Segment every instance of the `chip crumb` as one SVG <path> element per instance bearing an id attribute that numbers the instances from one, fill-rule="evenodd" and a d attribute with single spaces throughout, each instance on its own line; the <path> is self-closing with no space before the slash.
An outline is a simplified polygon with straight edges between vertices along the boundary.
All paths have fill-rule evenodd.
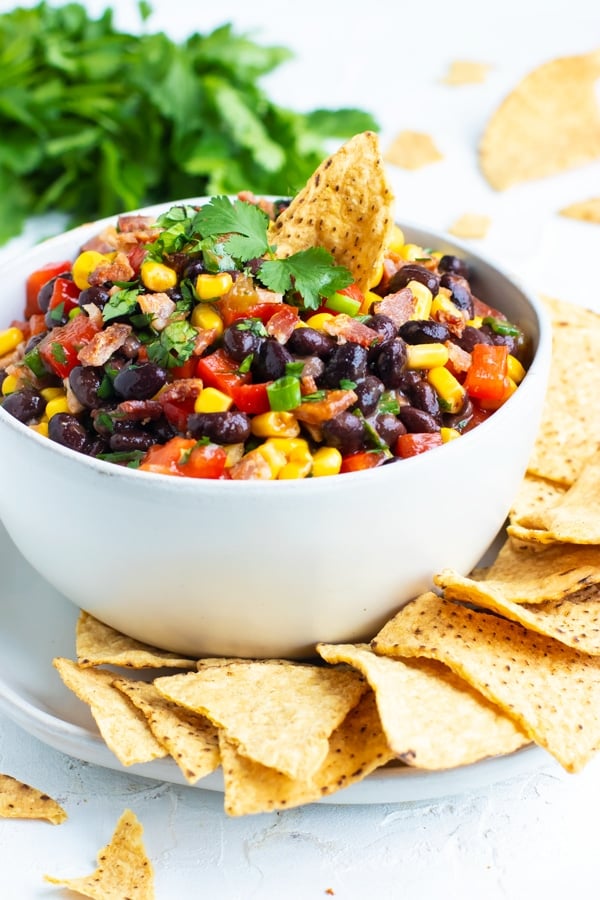
<path id="1" fill-rule="evenodd" d="M 560 209 L 559 214 L 564 217 L 597 224 L 600 224 L 600 197 L 594 198 L 574 203 Z"/>
<path id="2" fill-rule="evenodd" d="M 47 794 L 7 774 L 0 774 L 0 818 L 42 819 L 58 825 L 67 819 L 65 809 Z"/>
<path id="3" fill-rule="evenodd" d="M 450 62 L 446 74 L 440 81 L 445 84 L 455 86 L 470 84 L 482 83 L 485 81 L 489 71 L 492 67 L 491 65 L 479 62 L 463 60 L 458 60 Z"/>
<path id="4" fill-rule="evenodd" d="M 429 134 L 408 130 L 404 130 L 397 135 L 384 154 L 385 161 L 398 167 L 410 170 L 415 170 L 443 159 L 442 155 Z"/>
<path id="5" fill-rule="evenodd" d="M 484 238 L 486 236 L 492 221 L 489 216 L 475 213 L 465 213 L 455 220 L 452 225 L 448 228 L 449 233 L 461 238 L 474 239 Z"/>

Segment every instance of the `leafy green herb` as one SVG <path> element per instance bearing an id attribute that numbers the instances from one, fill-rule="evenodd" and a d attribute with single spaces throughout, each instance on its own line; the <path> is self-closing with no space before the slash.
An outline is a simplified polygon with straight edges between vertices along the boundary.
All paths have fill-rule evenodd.
<path id="1" fill-rule="evenodd" d="M 56 341 L 51 343 L 51 354 L 53 358 L 57 363 L 62 364 L 66 364 L 66 354 L 63 345 Z"/>
<path id="2" fill-rule="evenodd" d="M 191 357 L 198 334 L 197 330 L 187 321 L 182 320 L 173 322 L 160 332 L 158 339 L 146 346 L 150 360 L 160 366 L 172 367 L 181 365 Z"/>
<path id="3" fill-rule="evenodd" d="M 0 244 L 21 231 L 27 216 L 57 210 L 81 222 L 175 197 L 228 194 L 247 188 L 261 194 L 288 195 L 301 187 L 326 155 L 326 141 L 377 127 L 371 115 L 360 110 L 317 110 L 301 114 L 272 101 L 260 81 L 292 56 L 286 47 L 262 46 L 226 23 L 207 34 L 195 33 L 179 43 L 148 27 L 151 5 L 142 0 L 139 35 L 117 29 L 110 6 L 96 19 L 78 2 L 56 5 L 44 2 L 0 14 L 0 187 L 4 209 L 0 222 Z M 247 253 L 249 236 L 241 233 L 236 249 Z M 168 237 L 175 245 L 179 239 L 173 232 Z"/>
<path id="4" fill-rule="evenodd" d="M 305 362 L 301 360 L 300 361 L 288 362 L 285 366 L 285 373 L 287 376 L 291 376 L 299 378 L 301 377 L 304 369 Z"/>
<path id="5" fill-rule="evenodd" d="M 316 309 L 320 306 L 322 297 L 328 297 L 351 284 L 353 280 L 351 273 L 344 267 L 335 265 L 332 255 L 322 247 L 313 247 L 295 253 L 285 259 L 267 260 L 261 265 L 258 275 L 266 287 L 276 292 L 296 291 L 301 295 L 304 307 L 310 309 Z"/>
<path id="6" fill-rule="evenodd" d="M 302 402 L 314 402 L 322 400 L 326 398 L 327 394 L 326 390 L 321 389 L 312 393 L 303 395 L 302 398 Z"/>
<path id="7" fill-rule="evenodd" d="M 192 454 L 195 449 L 200 447 L 209 445 L 211 442 L 208 437 L 202 437 L 196 441 L 194 445 L 187 449 L 181 451 L 180 456 L 178 462 L 179 465 L 184 465 L 188 463 Z"/>
<path id="8" fill-rule="evenodd" d="M 355 390 L 357 383 L 349 379 L 341 379 L 339 383 L 341 390 Z"/>
<path id="9" fill-rule="evenodd" d="M 269 220 L 266 214 L 256 205 L 238 200 L 232 201 L 224 196 L 217 196 L 201 208 L 195 220 L 195 225 L 203 237 L 212 237 L 230 234 L 224 244 L 225 252 L 234 258 L 243 262 L 262 256 L 271 250 L 267 237 Z"/>
<path id="10" fill-rule="evenodd" d="M 131 468 L 138 468 L 145 455 L 145 451 L 139 450 L 131 450 L 127 451 L 118 451 L 107 453 L 98 454 L 97 458 L 106 461 L 127 466 Z"/>
<path id="11" fill-rule="evenodd" d="M 63 319 L 64 311 L 64 301 L 62 301 L 50 310 L 50 317 L 53 322 L 59 322 Z"/>
<path id="12" fill-rule="evenodd" d="M 243 359 L 238 368 L 238 373 L 245 374 L 250 371 L 250 370 L 254 356 L 254 354 L 250 353 Z"/>
<path id="13" fill-rule="evenodd" d="M 102 311 L 103 322 L 106 322 L 118 317 L 130 315 L 136 309 L 138 302 L 139 288 L 135 289 L 129 289 L 121 290 L 111 296 Z"/>
<path id="14" fill-rule="evenodd" d="M 23 357 L 24 364 L 38 377 L 42 377 L 47 374 L 47 370 L 42 359 L 38 346 L 36 346 Z"/>
<path id="15" fill-rule="evenodd" d="M 390 413 L 396 415 L 400 412 L 400 405 L 396 393 L 393 391 L 387 391 L 382 394 L 377 407 L 377 411 L 380 413 Z"/>
<path id="16" fill-rule="evenodd" d="M 261 337 L 268 337 L 268 332 L 261 319 L 252 317 L 252 318 L 243 319 L 235 323 L 236 330 L 250 332 L 255 335 Z"/>
<path id="17" fill-rule="evenodd" d="M 485 316 L 482 321 L 482 324 L 488 326 L 496 334 L 504 336 L 512 336 L 517 337 L 522 333 L 518 327 L 507 321 L 490 316 Z"/>

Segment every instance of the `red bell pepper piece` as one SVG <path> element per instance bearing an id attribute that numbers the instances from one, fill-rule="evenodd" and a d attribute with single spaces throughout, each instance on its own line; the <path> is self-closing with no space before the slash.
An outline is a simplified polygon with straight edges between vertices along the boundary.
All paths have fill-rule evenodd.
<path id="1" fill-rule="evenodd" d="M 464 382 L 464 386 L 469 396 L 481 401 L 492 400 L 500 400 L 506 393 L 508 346 L 501 345 L 475 344 L 471 353 L 472 360 Z"/>
<path id="2" fill-rule="evenodd" d="M 179 437 L 174 437 L 162 445 L 155 445 L 148 450 L 139 467 L 143 471 L 149 471 L 162 474 L 200 478 L 220 479 L 223 475 L 227 458 L 227 454 L 224 448 L 215 444 L 200 444 L 196 440 Z"/>
<path id="3" fill-rule="evenodd" d="M 39 344 L 39 352 L 46 366 L 60 378 L 66 378 L 73 368 L 79 364 L 77 356 L 80 349 L 91 340 L 100 329 L 88 316 L 81 314 L 70 320 L 66 325 L 54 328 Z"/>
<path id="4" fill-rule="evenodd" d="M 252 379 L 249 373 L 239 373 L 238 364 L 221 348 L 206 356 L 199 358 L 196 371 L 197 377 L 201 378 L 205 386 L 213 387 L 232 397 L 234 389 L 241 385 L 246 384 Z"/>
<path id="5" fill-rule="evenodd" d="M 38 295 L 41 287 L 45 284 L 52 278 L 64 273 L 71 271 L 71 260 L 49 263 L 30 273 L 26 280 L 26 294 L 25 317 L 28 318 L 32 315 L 42 313 L 38 301 Z"/>
<path id="6" fill-rule="evenodd" d="M 340 472 L 345 473 L 363 470 L 376 467 L 382 464 L 389 455 L 381 451 L 357 451 L 343 457 Z"/>
<path id="7" fill-rule="evenodd" d="M 70 279 L 61 277 L 57 277 L 54 282 L 53 288 L 48 307 L 49 312 L 62 306 L 62 313 L 67 314 L 73 309 L 77 307 L 77 302 L 80 292 L 80 290 L 74 282 Z"/>
<path id="8" fill-rule="evenodd" d="M 428 433 L 424 432 L 422 433 L 408 433 L 399 436 L 395 444 L 394 453 L 397 457 L 406 458 L 416 456 L 442 444 L 442 438 L 440 432 L 434 432 Z"/>
<path id="9" fill-rule="evenodd" d="M 256 415 L 269 412 L 271 408 L 267 391 L 267 387 L 271 382 L 242 384 L 233 387 L 230 394 L 236 407 L 242 412 L 252 415 Z"/>

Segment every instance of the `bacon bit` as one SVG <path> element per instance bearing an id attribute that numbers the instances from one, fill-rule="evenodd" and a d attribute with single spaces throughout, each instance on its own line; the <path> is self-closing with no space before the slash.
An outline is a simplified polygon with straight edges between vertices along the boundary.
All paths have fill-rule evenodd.
<path id="1" fill-rule="evenodd" d="M 289 338 L 295 329 L 299 321 L 298 310 L 287 305 L 282 305 L 282 308 L 269 318 L 266 327 L 268 334 L 282 344 L 286 343 Z"/>
<path id="2" fill-rule="evenodd" d="M 76 415 L 83 411 L 84 407 L 75 395 L 72 389 L 68 378 L 63 378 L 63 386 L 65 390 L 68 409 L 69 413 Z"/>
<path id="3" fill-rule="evenodd" d="M 416 301 L 410 288 L 406 287 L 394 293 L 387 295 L 382 301 L 373 305 L 373 313 L 384 315 L 391 319 L 397 328 L 398 328 L 407 321 L 414 315 L 416 305 Z"/>
<path id="4" fill-rule="evenodd" d="M 81 251 L 92 250 L 102 253 L 108 253 L 117 249 L 119 245 L 118 234 L 115 226 L 111 225 L 106 228 L 100 233 L 92 237 L 81 246 Z"/>
<path id="5" fill-rule="evenodd" d="M 381 336 L 378 332 L 352 317 L 342 313 L 337 315 L 332 319 L 323 323 L 323 330 L 330 335 L 340 337 L 346 340 L 359 344 L 364 347 L 371 347 L 372 345 L 381 341 Z"/>
<path id="6" fill-rule="evenodd" d="M 255 286 L 254 291 L 257 297 L 257 301 L 259 304 L 266 303 L 278 303 L 283 302 L 283 294 L 268 290 L 267 289 Z"/>
<path id="7" fill-rule="evenodd" d="M 467 320 L 467 312 L 456 307 L 456 312 L 452 309 L 439 308 L 433 318 L 440 323 L 446 325 L 450 332 L 457 337 L 461 336 L 466 326 Z"/>
<path id="8" fill-rule="evenodd" d="M 130 325 L 123 323 L 114 323 L 98 333 L 84 346 L 78 351 L 78 360 L 85 366 L 101 366 L 124 344 L 132 329 Z"/>
<path id="9" fill-rule="evenodd" d="M 446 341 L 445 346 L 447 347 L 449 356 L 448 367 L 455 375 L 466 372 L 470 368 L 471 362 L 471 354 L 466 351 L 458 345 L 451 341 Z"/>
<path id="10" fill-rule="evenodd" d="M 100 329 L 103 329 L 104 322 L 100 308 L 94 303 L 88 303 L 90 304 L 85 304 L 81 307 L 93 323 L 95 325 Z"/>
<path id="11" fill-rule="evenodd" d="M 318 388 L 315 378 L 311 374 L 306 375 L 302 374 L 300 381 L 301 385 L 301 391 L 302 395 L 309 395 L 317 392 Z"/>
<path id="12" fill-rule="evenodd" d="M 165 402 L 174 403 L 182 403 L 189 400 L 195 400 L 199 394 L 203 387 L 203 381 L 198 378 L 177 379 L 163 388 L 155 398 L 162 406 Z"/>
<path id="13" fill-rule="evenodd" d="M 299 421 L 313 425 L 318 425 L 333 418 L 353 405 L 359 399 L 353 390 L 333 390 L 327 391 L 324 400 L 306 401 L 292 411 Z"/>
<path id="14" fill-rule="evenodd" d="M 163 409 L 161 403 L 157 400 L 146 399 L 148 400 L 131 400 L 123 401 L 117 405 L 117 409 L 123 416 L 126 420 L 133 421 L 155 420 L 161 417 L 163 413 Z"/>
<path id="15" fill-rule="evenodd" d="M 218 336 L 217 328 L 212 328 L 210 329 L 202 329 L 198 331 L 198 335 L 195 341 L 192 353 L 195 356 L 201 356 L 207 348 L 211 346 L 216 340 Z"/>
<path id="16" fill-rule="evenodd" d="M 143 313 L 152 315 L 151 325 L 157 331 L 162 331 L 167 326 L 169 318 L 176 309 L 176 304 L 166 293 L 161 292 L 150 294 L 142 294 L 138 295 L 138 303 Z"/>
<path id="17" fill-rule="evenodd" d="M 241 460 L 230 467 L 228 471 L 232 480 L 272 480 L 272 472 L 269 465 L 262 455 L 254 451 L 250 451 Z"/>
<path id="18" fill-rule="evenodd" d="M 134 279 L 135 273 L 125 253 L 118 252 L 113 260 L 101 264 L 89 275 L 88 280 L 90 285 L 100 285 L 106 282 L 126 282 Z"/>
<path id="19" fill-rule="evenodd" d="M 12 365 L 16 363 L 20 360 L 22 354 L 18 346 L 17 348 L 11 351 L 5 355 L 0 358 L 0 370 L 4 370 L 8 368 L 8 366 Z"/>
<path id="20" fill-rule="evenodd" d="M 122 215 L 118 217 L 117 226 L 118 230 L 123 233 L 129 233 L 139 231 L 147 231 L 151 229 L 157 230 L 156 219 L 150 216 L 134 215 Z"/>
<path id="21" fill-rule="evenodd" d="M 270 219 L 274 219 L 274 210 L 275 212 L 274 202 L 256 196 L 253 192 L 246 190 L 239 192 L 237 196 L 239 200 L 257 206 L 261 209 L 268 215 Z"/>

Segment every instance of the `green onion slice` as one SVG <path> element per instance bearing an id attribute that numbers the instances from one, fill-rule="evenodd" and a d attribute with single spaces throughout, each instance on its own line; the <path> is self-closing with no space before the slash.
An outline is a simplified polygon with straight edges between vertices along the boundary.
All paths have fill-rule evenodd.
<path id="1" fill-rule="evenodd" d="M 300 380 L 296 377 L 287 375 L 276 380 L 267 386 L 267 393 L 271 410 L 274 411 L 287 411 L 295 408 L 299 406 L 302 401 Z"/>

